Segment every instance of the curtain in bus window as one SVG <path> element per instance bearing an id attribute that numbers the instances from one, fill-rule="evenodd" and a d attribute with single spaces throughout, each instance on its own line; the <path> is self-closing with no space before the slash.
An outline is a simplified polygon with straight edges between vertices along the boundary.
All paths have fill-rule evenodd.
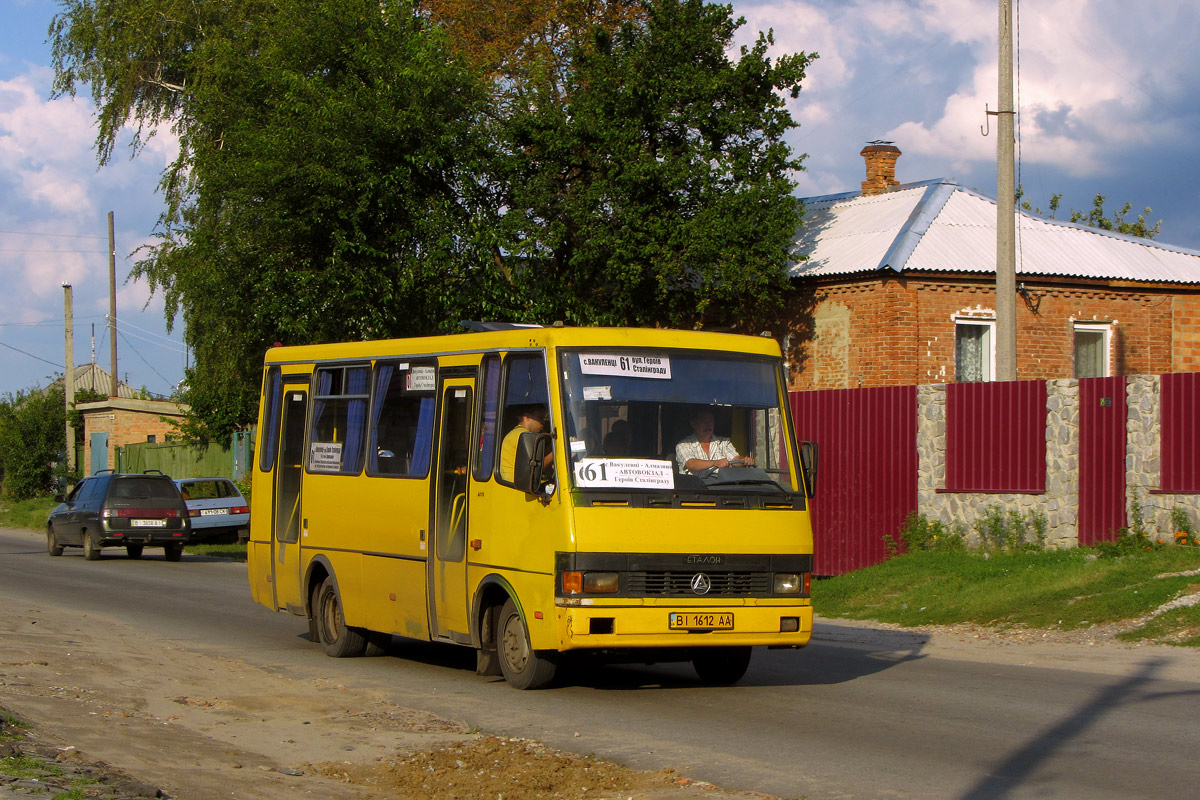
<path id="1" fill-rule="evenodd" d="M 385 472 L 393 471 L 385 467 L 382 471 L 380 465 L 380 456 L 379 427 L 381 414 L 387 399 L 388 389 L 394 369 L 393 365 L 379 365 L 377 368 L 375 386 L 375 403 L 371 417 L 371 435 L 368 459 L 368 471 L 372 473 Z M 387 449 L 385 459 L 395 458 L 394 452 Z"/>
<path id="2" fill-rule="evenodd" d="M 478 450 L 475 467 L 475 478 L 480 481 L 486 481 L 491 476 L 497 432 L 499 399 L 499 376 L 500 362 L 497 356 L 489 356 L 484 359 L 482 373 L 482 412 L 481 429 L 479 433 Z"/>
<path id="3" fill-rule="evenodd" d="M 348 399 L 345 449 L 343 455 L 342 472 L 355 474 L 361 471 L 367 407 L 366 397 Z M 348 368 L 346 393 L 353 395 L 366 395 L 368 391 L 368 371 L 366 367 Z"/>
<path id="4" fill-rule="evenodd" d="M 412 467 L 410 471 L 413 477 L 424 477 L 428 475 L 432 445 L 434 425 L 435 396 L 426 396 L 421 398 L 416 438 L 414 446 Z"/>

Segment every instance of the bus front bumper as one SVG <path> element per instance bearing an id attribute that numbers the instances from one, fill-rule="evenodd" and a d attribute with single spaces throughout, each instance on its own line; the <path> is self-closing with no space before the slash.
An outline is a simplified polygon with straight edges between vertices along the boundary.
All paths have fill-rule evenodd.
<path id="1" fill-rule="evenodd" d="M 657 647 L 691 647 L 761 645 L 775 647 L 802 647 L 808 644 L 812 634 L 813 613 L 811 604 L 799 605 L 794 602 L 735 605 L 686 605 L 682 603 L 665 604 L 655 600 L 653 605 L 561 605 L 556 608 L 559 650 Z"/>

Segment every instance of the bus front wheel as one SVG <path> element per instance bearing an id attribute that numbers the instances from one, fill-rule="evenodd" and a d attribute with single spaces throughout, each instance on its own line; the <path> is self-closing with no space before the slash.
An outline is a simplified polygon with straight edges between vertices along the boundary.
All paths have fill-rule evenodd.
<path id="1" fill-rule="evenodd" d="M 693 666 L 701 681 L 708 684 L 719 685 L 729 685 L 737 682 L 746 674 L 751 657 L 752 649 L 748 646 L 735 646 L 733 647 L 718 647 L 701 649 L 695 652 L 692 659 Z"/>
<path id="2" fill-rule="evenodd" d="M 539 689 L 549 684 L 554 678 L 557 665 L 553 660 L 534 651 L 530 645 L 527 627 L 514 601 L 508 597 L 496 621 L 496 641 L 501 670 L 506 681 L 517 689 Z"/>
<path id="3" fill-rule="evenodd" d="M 331 657 L 340 658 L 361 656 L 367 649 L 367 639 L 357 630 L 346 625 L 338 593 L 332 578 L 327 578 L 314 589 L 314 598 L 312 604 L 312 612 L 319 640 L 326 654 Z"/>

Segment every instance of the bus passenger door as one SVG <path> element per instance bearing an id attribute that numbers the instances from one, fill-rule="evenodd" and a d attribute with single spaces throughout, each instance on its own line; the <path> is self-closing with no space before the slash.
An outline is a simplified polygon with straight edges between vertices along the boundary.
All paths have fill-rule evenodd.
<path id="1" fill-rule="evenodd" d="M 302 525 L 302 495 L 304 436 L 308 401 L 306 388 L 285 387 L 280 434 L 279 456 L 276 462 L 271 576 L 276 608 L 302 613 L 304 605 L 300 571 L 300 537 Z"/>
<path id="2" fill-rule="evenodd" d="M 433 529 L 433 556 L 429 561 L 432 605 L 431 638 L 470 643 L 466 558 L 469 470 L 474 380 L 470 378 L 447 378 L 442 381 L 442 400 L 435 474 L 436 478 Z"/>

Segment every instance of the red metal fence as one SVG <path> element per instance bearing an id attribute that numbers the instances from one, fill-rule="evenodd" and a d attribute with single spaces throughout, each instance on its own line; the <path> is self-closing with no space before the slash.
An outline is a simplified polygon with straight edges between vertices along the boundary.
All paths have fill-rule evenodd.
<path id="1" fill-rule="evenodd" d="M 916 447 L 917 416 L 916 387 L 887 387 L 850 390 L 827 390 L 791 393 L 791 406 L 799 439 L 817 443 L 819 459 L 817 494 L 811 504 L 814 530 L 815 572 L 825 575 L 839 574 L 881 562 L 886 558 L 885 536 L 896 538 L 906 516 L 917 508 L 918 457 Z"/>
<path id="2" fill-rule="evenodd" d="M 1002 492 L 1039 493 L 1045 490 L 1045 441 L 1047 388 L 1044 381 L 953 383 L 946 386 L 947 451 L 946 456 L 946 490 L 964 492 Z"/>
<path id="3" fill-rule="evenodd" d="M 1079 384 L 1080 432 L 1079 467 L 1078 538 L 1080 546 L 1116 539 L 1117 531 L 1127 525 L 1125 501 L 1126 489 L 1126 422 L 1127 418 L 1126 379 L 1122 377 L 1082 379 Z"/>
<path id="4" fill-rule="evenodd" d="M 1200 493 L 1200 372 L 1163 375 L 1161 385 L 1161 441 L 1162 473 L 1160 490 L 1164 492 Z"/>

